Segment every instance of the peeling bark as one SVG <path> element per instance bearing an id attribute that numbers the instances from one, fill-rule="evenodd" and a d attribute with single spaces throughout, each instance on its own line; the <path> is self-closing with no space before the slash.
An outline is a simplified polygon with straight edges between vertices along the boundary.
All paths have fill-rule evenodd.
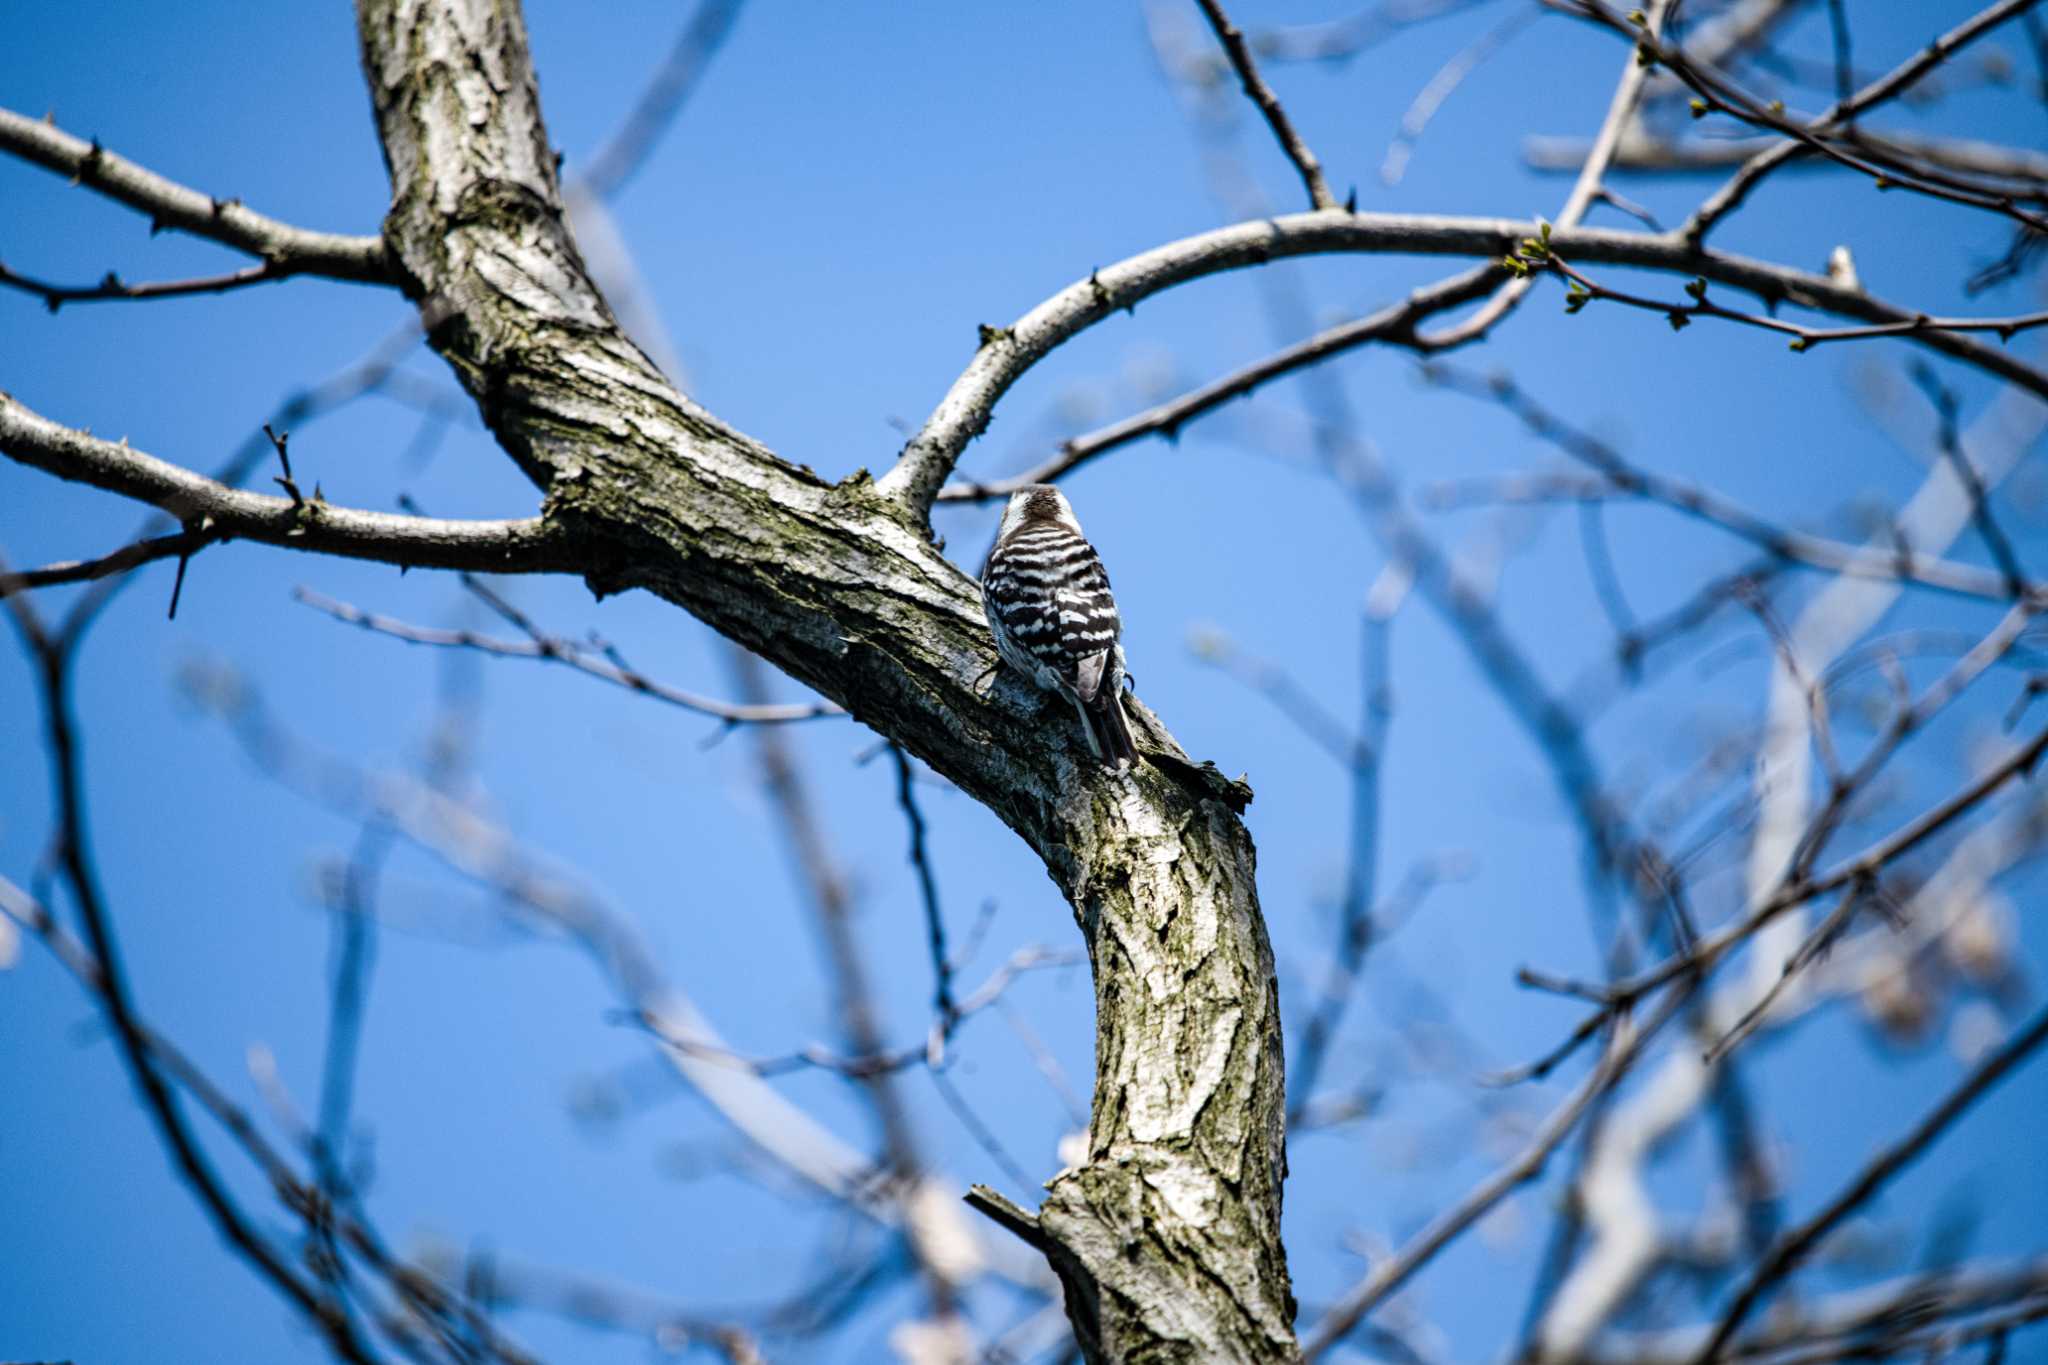
<path id="1" fill-rule="evenodd" d="M 1287 1360 L 1298 1356 L 1279 1220 L 1284 1169 L 1282 1059 L 1272 957 L 1256 900 L 1254 847 L 1238 816 L 1250 791 L 1187 758 L 1145 707 L 1130 708 L 1148 763 L 1123 780 L 1103 773 L 1057 704 L 1003 672 L 980 688 L 994 660 L 975 585 L 932 546 L 920 510 L 880 492 L 864 472 L 836 486 L 775 456 L 678 393 L 621 330 L 586 273 L 567 229 L 521 17 L 512 0 L 358 0 L 364 67 L 394 189 L 384 241 L 435 347 L 460 377 L 498 441 L 545 494 L 544 515 L 589 549 L 580 571 L 599 595 L 644 587 L 777 664 L 911 751 L 996 813 L 1036 851 L 1073 908 L 1092 955 L 1097 999 L 1097 1072 L 1087 1161 L 1053 1179 L 1042 1213 L 1005 1220 L 1043 1249 L 1066 1286 L 1069 1316 L 1090 1360 Z"/>

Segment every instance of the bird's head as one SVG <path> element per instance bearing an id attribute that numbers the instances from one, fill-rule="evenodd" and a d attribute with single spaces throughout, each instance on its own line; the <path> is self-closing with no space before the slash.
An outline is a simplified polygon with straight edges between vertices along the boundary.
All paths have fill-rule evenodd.
<path id="1" fill-rule="evenodd" d="M 1013 492 L 1004 514 L 999 536 L 1007 536 L 1028 523 L 1049 522 L 1062 525 L 1077 535 L 1081 535 L 1081 528 L 1066 497 L 1057 487 L 1047 484 L 1028 485 Z"/>

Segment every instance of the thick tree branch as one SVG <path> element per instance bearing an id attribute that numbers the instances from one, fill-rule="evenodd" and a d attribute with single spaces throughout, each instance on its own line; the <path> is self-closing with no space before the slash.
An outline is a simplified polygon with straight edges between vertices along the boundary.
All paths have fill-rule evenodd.
<path id="1" fill-rule="evenodd" d="M 1007 328 L 986 328 L 976 356 L 876 488 L 921 517 L 970 441 L 984 431 L 1001 396 L 1045 355 L 1083 330 L 1164 290 L 1205 276 L 1296 256 L 1349 253 L 1506 258 L 1542 231 L 1538 223 L 1495 219 L 1361 213 L 1333 210 L 1241 223 L 1172 242 L 1094 272 L 1046 300 Z M 1925 328 L 1924 315 L 1822 276 L 1693 244 L 1681 234 L 1558 227 L 1549 234 L 1549 247 L 1567 259 L 1691 275 L 1744 291 L 1773 304 L 1785 303 L 1866 323 Z M 2048 399 L 2048 373 L 1972 337 L 1930 328 L 1906 332 L 1907 340 L 1954 357 Z M 1406 305 L 1396 305 L 1346 329 L 1342 342 L 1307 342 L 1292 355 L 1296 365 L 1324 358 L 1365 340 L 1401 338 Z M 1181 413 L 1180 421 L 1285 371 L 1268 365 L 1247 382 L 1235 384 Z M 1477 274 L 1432 286 L 1430 302 L 1474 297 Z"/>
<path id="2" fill-rule="evenodd" d="M 771 455 L 679 394 L 614 324 L 569 239 L 518 8 L 475 0 L 358 0 L 364 63 L 395 189 L 386 235 L 421 297 L 430 341 L 462 378 L 498 439 L 548 495 L 550 517 L 615 550 L 608 569 L 587 575 L 602 592 L 642 586 L 680 605 L 831 698 L 988 805 L 1043 857 L 1090 943 L 1098 992 L 1097 1085 L 1087 1158 L 1054 1180 L 1041 1216 L 1078 1336 L 1093 1358 L 1291 1359 L 1293 1304 L 1279 1237 L 1283 1089 L 1272 959 L 1256 904 L 1251 843 L 1236 815 L 1249 793 L 1186 758 L 1146 710 L 1133 706 L 1150 763 L 1123 780 L 1107 777 L 1041 694 L 1007 675 L 978 692 L 993 656 L 974 585 L 930 545 L 923 523 L 861 476 L 836 487 Z M 1159 1253 L 1134 1261 L 1125 1251 L 1142 1238 Z"/>
<path id="3" fill-rule="evenodd" d="M 217 198 L 171 181 L 101 147 L 98 142 L 81 140 L 44 121 L 0 108 L 0 149 L 66 177 L 150 216 L 155 229 L 174 229 L 216 241 L 263 260 L 275 275 L 309 274 L 365 283 L 395 284 L 382 238 L 311 231 L 293 226 L 248 209 L 237 200 Z"/>

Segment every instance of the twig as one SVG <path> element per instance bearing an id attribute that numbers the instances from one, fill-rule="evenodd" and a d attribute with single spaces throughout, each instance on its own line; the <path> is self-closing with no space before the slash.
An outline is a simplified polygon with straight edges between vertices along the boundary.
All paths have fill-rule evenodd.
<path id="1" fill-rule="evenodd" d="M 1974 1068 L 1966 1078 L 1901 1138 L 1880 1150 L 1854 1180 L 1809 1219 L 1784 1234 L 1769 1255 L 1745 1278 L 1708 1341 L 1695 1358 L 1698 1365 L 1705 1365 L 1718 1357 L 1752 1310 L 1777 1282 L 1793 1272 L 1828 1233 L 1930 1147 L 1975 1101 L 2048 1039 L 2048 1010 L 2043 1010 Z"/>
<path id="2" fill-rule="evenodd" d="M 250 286 L 276 282 L 293 277 L 293 273 L 269 262 L 215 275 L 175 280 L 129 283 L 110 270 L 97 284 L 82 286 L 58 285 L 31 277 L 0 264 L 0 285 L 37 296 L 53 315 L 67 304 L 104 301 L 144 301 L 228 292 Z"/>
<path id="3" fill-rule="evenodd" d="M 1948 61 L 1956 52 L 2010 19 L 2030 11 L 2039 0 L 2000 0 L 1936 39 L 1933 43 L 1822 115 L 1808 127 L 1820 133 L 1840 123 L 1844 123 L 1900 95 Z M 1806 153 L 1806 144 L 1796 140 L 1784 142 L 1752 158 L 1698 208 L 1679 231 L 1685 239 L 1698 244 L 1718 224 L 1738 208 L 1759 183 L 1779 167 Z"/>
<path id="4" fill-rule="evenodd" d="M 1791 351 L 1802 352 L 1825 343 L 1886 337 L 1912 337 L 1934 332 L 1995 334 L 2002 340 L 2048 324 L 2048 310 L 2001 318 L 1974 318 L 1920 314 L 1894 322 L 1834 328 L 1817 328 L 1791 323 L 1769 315 L 1728 308 L 1709 298 L 1705 279 L 1697 278 L 1685 286 L 1692 302 L 1682 303 L 1639 295 L 1602 285 L 1554 254 L 1525 251 L 1512 258 L 1532 269 L 1547 269 L 1570 281 L 1566 311 L 1576 313 L 1588 302 L 1607 301 L 1662 315 L 1674 330 L 1681 330 L 1698 317 L 1711 317 L 1788 336 Z"/>
<path id="5" fill-rule="evenodd" d="M 613 135 L 593 157 L 578 179 L 582 190 L 602 200 L 611 197 L 644 165 L 654 146 L 696 89 L 712 59 L 729 36 L 744 0 L 700 0 L 689 22 L 683 27 L 665 60 Z"/>
<path id="6" fill-rule="evenodd" d="M 1304 1024 L 1289 1078 L 1292 1095 L 1289 1124 L 1299 1122 L 1313 1093 L 1327 1052 L 1357 982 L 1364 960 L 1382 926 L 1374 901 L 1380 854 L 1381 773 L 1392 715 L 1389 619 L 1368 609 L 1362 622 L 1360 701 L 1362 731 L 1351 766 L 1350 844 L 1344 894 L 1340 908 L 1336 952 L 1317 1002 Z"/>
<path id="7" fill-rule="evenodd" d="M 1629 38 L 1645 61 L 1662 62 L 1697 95 L 1692 107 L 1696 117 L 1715 111 L 1792 138 L 1795 152 L 1817 154 L 1871 177 L 1879 190 L 1899 188 L 1956 204 L 1997 213 L 2034 228 L 2048 230 L 2048 218 L 2020 207 L 2014 194 L 1975 187 L 1929 169 L 1874 164 L 1816 133 L 1811 127 L 1786 119 L 1775 104 L 1768 104 L 1741 90 L 1725 76 L 1691 61 L 1680 49 L 1642 31 L 1642 26 L 1615 13 L 1599 0 L 1540 0 L 1546 5 L 1587 19 Z M 2010 0 L 2006 7 L 1995 6 L 1977 19 L 2004 8 L 2006 18 L 2038 0 Z M 1694 241 L 1699 240 L 1701 214 L 1688 227 Z M 1823 127 L 1843 108 L 1839 105 L 1820 121 Z M 1847 145 L 1856 146 L 1852 137 L 1842 139 Z"/>
<path id="8" fill-rule="evenodd" d="M 1302 1338 L 1303 1358 L 1313 1363 L 1345 1338 L 1359 1322 L 1441 1251 L 1509 1193 L 1539 1176 L 1552 1156 L 1596 1100 L 1631 1067 L 1643 1047 L 1682 1004 L 1686 994 L 1681 992 L 1660 1008 L 1658 1015 L 1635 1030 L 1625 1018 L 1618 1019 L 1599 1063 L 1575 1091 L 1544 1120 L 1520 1154 L 1494 1172 L 1414 1236 L 1396 1254 L 1380 1263 L 1361 1281 L 1343 1294 Z"/>
<path id="9" fill-rule="evenodd" d="M 1415 147 L 1440 108 L 1472 72 L 1504 47 L 1545 13 L 1533 7 L 1515 10 L 1457 52 L 1436 73 L 1405 110 L 1385 153 L 1379 173 L 1383 185 L 1391 186 L 1398 184 Z"/>
<path id="10" fill-rule="evenodd" d="M 224 1238 L 321 1333 L 337 1356 L 356 1365 L 371 1365 L 375 1358 L 337 1305 L 301 1278 L 256 1229 L 234 1199 L 189 1128 L 151 1047 L 149 1031 L 136 1013 L 89 848 L 88 818 L 76 727 L 71 713 L 69 657 L 61 652 L 26 599 L 16 596 L 6 602 L 37 673 L 49 766 L 58 801 L 53 855 L 78 908 L 90 953 L 91 981 L 142 1101 L 179 1170 Z"/>
<path id="11" fill-rule="evenodd" d="M 96 559 L 84 561 L 61 561 L 37 569 L 0 573 L 0 598 L 17 592 L 50 586 L 99 580 L 161 559 L 175 557 L 183 561 L 219 537 L 193 532 L 178 533 L 144 538 Z"/>
<path id="12" fill-rule="evenodd" d="M 714 699 L 663 684 L 610 658 L 596 659 L 577 642 L 543 633 L 521 614 L 509 619 L 530 634 L 526 641 L 496 639 L 467 629 L 442 629 L 414 625 L 342 602 L 302 586 L 293 590 L 294 599 L 341 622 L 408 642 L 436 647 L 468 649 L 499 657 L 536 659 L 559 664 L 633 692 L 734 725 L 787 723 L 844 715 L 843 709 L 829 702 L 783 703 L 749 706 Z M 472 588 L 500 604 L 505 599 L 471 580 Z"/>
<path id="13" fill-rule="evenodd" d="M 1962 449 L 1959 433 L 1959 403 L 1954 393 L 1942 383 L 1931 367 L 1917 362 L 1908 371 L 1935 410 L 1937 418 L 1937 446 L 1970 497 L 1971 518 L 1992 557 L 2005 576 L 2009 591 L 2016 597 L 2028 594 L 2032 579 L 2021 564 L 2013 544 L 1996 521 L 1989 506 L 1989 494 L 1973 463 Z"/>
<path id="14" fill-rule="evenodd" d="M 1649 993 L 1677 979 L 1709 970 L 1736 946 L 1792 908 L 1852 884 L 1870 882 L 1886 867 L 1968 812 L 2015 777 L 2030 773 L 2048 748 L 2048 728 L 1942 802 L 1819 877 L 1788 880 L 1745 915 L 1700 939 L 1691 952 L 1680 953 L 1606 989 L 1606 1001 L 1567 1038 L 1566 1048 L 1577 1046 L 1599 1028 L 1605 1018 L 1628 1010 Z"/>
<path id="15" fill-rule="evenodd" d="M 1265 29 L 1252 34 L 1251 42 L 1260 55 L 1269 61 L 1345 63 L 1402 30 L 1488 3 L 1492 0 L 1383 0 L 1340 19 Z"/>
<path id="16" fill-rule="evenodd" d="M 1702 1061 L 1710 1066 L 1720 1062 L 1760 1026 L 1797 975 L 1825 953 L 1848 928 L 1855 913 L 1865 900 L 1876 894 L 1875 885 L 1860 881 L 1851 883 L 1843 892 L 1837 904 L 1783 964 L 1780 974 L 1728 1031 L 1705 1050 Z"/>
<path id="17" fill-rule="evenodd" d="M 953 966 L 949 957 L 935 874 L 927 846 L 927 825 L 915 797 L 911 760 L 903 748 L 892 743 L 889 747 L 897 775 L 897 797 L 909 830 L 909 858 L 916 871 L 927 928 L 928 943 L 934 974 L 934 1006 L 936 1017 L 932 1030 L 930 1066 L 942 1065 L 945 1036 L 958 1010 L 953 994 Z"/>
<path id="18" fill-rule="evenodd" d="M 1336 209 L 1338 203 L 1328 188 L 1320 163 L 1298 134 L 1273 91 L 1260 74 L 1242 34 L 1216 0 L 1196 0 L 1222 46 L 1249 99 L 1258 107 L 1287 158 L 1294 166 L 1308 192 L 1313 209 Z"/>

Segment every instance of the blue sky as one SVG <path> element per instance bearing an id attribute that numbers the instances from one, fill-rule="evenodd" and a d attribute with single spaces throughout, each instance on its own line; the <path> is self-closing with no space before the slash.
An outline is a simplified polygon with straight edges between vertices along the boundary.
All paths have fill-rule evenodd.
<path id="1" fill-rule="evenodd" d="M 416 766 L 449 677 L 480 692 L 476 788 L 492 814 L 635 921 L 678 984 L 743 1051 L 774 1054 L 833 1034 L 827 980 L 762 794 L 751 740 L 536 664 L 449 657 L 343 628 L 291 600 L 297 585 L 423 624 L 484 624 L 447 579 L 230 544 L 195 560 L 173 623 L 168 565 L 143 570 L 86 645 L 77 676 L 99 854 L 141 1009 L 255 1111 L 249 1049 L 266 1047 L 302 1107 L 317 1097 L 330 927 L 310 888 L 356 829 L 267 781 L 176 683 L 194 665 L 237 669 L 305 743 L 375 766 Z M 729 422 L 829 476 L 882 468 L 974 352 L 977 324 L 1006 322 L 1094 267 L 1222 222 L 1191 130 L 1130 6 L 752 5 L 683 117 L 613 207 L 694 394 Z M 655 1082 L 649 1050 L 572 947 L 498 931 L 489 897 L 416 851 L 393 857 L 355 1112 L 375 1145 L 369 1209 L 405 1247 L 463 1247 L 624 1283 L 708 1310 L 749 1307 L 798 1288 L 835 1220 L 785 1183 L 732 1170 L 730 1135 L 694 1097 Z M 1334 1084 L 1387 1075 L 1385 1103 L 1367 1121 L 1292 1141 L 1287 1233 L 1305 1319 L 1362 1271 L 1356 1239 L 1397 1241 L 1501 1158 L 1468 1074 L 1413 1080 L 1396 1071 L 1420 981 L 1493 1066 L 1530 1059 L 1561 1037 L 1576 1011 L 1512 985 L 1517 965 L 1595 971 L 1572 834 L 1538 755 L 1441 622 L 1413 601 L 1395 618 L 1382 880 L 1449 849 L 1471 862 L 1375 959 L 1326 1074 Z M 1284 716 L 1188 651 L 1190 628 L 1209 626 L 1286 671 L 1346 722 L 1358 713 L 1360 608 L 1384 557 L 1290 436 L 1302 399 L 1293 385 L 1081 471 L 1068 487 L 1114 578 L 1141 691 L 1193 754 L 1251 777 L 1263 896 L 1292 1020 L 1327 954 L 1348 821 L 1346 775 Z M 0 988 L 0 1358 L 318 1360 L 317 1344 L 217 1239 L 171 1170 L 84 995 L 32 944 Z M 40 9 L 11 23 L 0 105 L 41 115 L 174 178 L 309 227 L 374 232 L 388 195 L 344 7 L 110 4 Z M 1599 308 L 1566 319 L 1546 283 L 1514 323 L 1463 365 L 1508 368 L 1531 393 L 1655 469 L 1710 483 L 1778 520 L 1848 534 L 1850 505 L 1901 502 L 1923 478 L 1930 419 L 1910 401 L 1876 421 L 1857 398 L 1909 355 L 1890 343 L 1790 356 L 1776 337 Z M 406 318 L 396 294 L 310 280 L 219 298 L 45 310 L 27 296 L 0 295 L 0 386 L 43 414 L 199 469 L 214 466 L 296 388 L 347 365 Z M 1548 18 L 1470 78 L 1432 126 L 1398 187 L 1376 177 L 1388 138 L 1416 90 L 1502 11 L 1498 4 L 1408 32 L 1345 65 L 1277 67 L 1272 76 L 1337 187 L 1373 210 L 1554 214 L 1568 186 L 1521 169 L 1521 133 L 1589 134 L 1625 57 L 1610 37 Z M 1193 284 L 1095 329 L 1029 375 L 967 458 L 974 473 L 1014 473 L 1067 436 L 1272 349 L 1257 280 L 1244 274 Z M 1940 1023 L 1923 1047 L 1882 1050 L 1840 1009 L 1758 1047 L 1747 1073 L 1783 1153 L 1790 1207 L 1809 1209 L 1959 1072 Z M 2038 308 L 2026 285 L 1972 303 L 1957 282 L 2004 246 L 1999 223 L 1818 174 L 1773 184 L 1722 245 L 1814 269 L 1846 241 L 1871 289 L 1934 311 Z M 866 731 L 831 721 L 792 732 L 860 901 L 859 930 L 896 1040 L 923 1032 L 931 977 L 892 773 Z M 373 397 L 296 434 L 294 469 L 336 502 L 387 508 L 402 493 L 445 516 L 527 516 L 535 494 L 471 421 L 418 460 L 416 414 Z M 1967 1209 L 1981 1251 L 2039 1250 L 2048 1186 L 2033 1136 L 2048 1080 L 2035 1070 L 1997 1092 L 1879 1207 L 1908 1230 Z M 1753 623 L 1735 619 L 1595 717 L 1590 736 L 1607 772 L 1654 793 L 1714 730 L 1758 714 L 1770 657 Z M 223 268 L 228 257 L 30 168 L 0 160 L 0 258 L 48 279 L 159 278 Z M 629 0 L 597 8 L 537 1 L 528 8 L 550 133 L 572 173 L 613 127 L 688 11 Z M 1410 357 L 1366 351 L 1335 368 L 1364 428 L 1406 485 L 1548 467 L 1554 456 L 1496 409 L 1418 386 Z M 1448 545 L 1511 539 L 1499 610 L 1553 687 L 1597 663 L 1612 636 L 1588 585 L 1571 513 L 1501 518 L 1483 510 L 1430 518 Z M 968 983 L 1024 944 L 1079 945 L 1044 872 L 987 813 L 937 786 L 923 793 L 945 906 L 957 940 L 985 902 L 997 907 Z M 1511 1339 L 1540 1254 L 1555 1174 L 1418 1280 L 1409 1307 L 1447 1330 L 1445 1359 L 1487 1359 Z M 733 687 L 725 648 L 702 627 L 645 596 L 593 603 L 578 583 L 529 581 L 505 591 L 559 633 L 603 632 L 649 674 L 714 695 Z M 995 1014 L 969 1025 L 951 1078 L 1032 1177 L 1050 1176 L 1068 1119 L 1017 1035 Z M 0 463 L 0 547 L 15 564 L 103 553 L 133 530 L 133 508 Z M 1744 560 L 1743 546 L 1651 507 L 1610 515 L 1613 556 L 1645 617 Z M 49 834 L 28 667 L 0 655 L 0 873 L 26 881 Z M 1007 997 L 1086 1095 L 1093 1007 L 1085 968 L 1033 974 Z M 1444 272 L 1441 263 L 1357 257 L 1294 267 L 1320 318 L 1358 312 Z M 2013 695 L 2002 678 L 1903 764 L 1907 797 L 1945 792 Z M 914 1070 L 901 1083 L 934 1164 L 1025 1198 Z M 2009 92 L 1967 90 L 1917 123 L 2038 147 L 2041 110 Z M 1967 8 L 1851 3 L 1860 59 L 1888 65 Z M 777 1349 L 777 1359 L 871 1360 L 916 1297 L 899 1287 L 828 1343 Z M 545 1358 L 638 1360 L 645 1348 L 528 1313 L 507 1322 Z M 778 1084 L 852 1143 L 871 1142 L 869 1118 L 836 1080 L 802 1073 Z M 645 1111 L 595 1129 L 571 1113 L 580 1088 L 623 1076 L 651 1095 Z M 1697 1124 L 1669 1155 L 1659 1192 L 1692 1208 L 1715 1161 Z M 1244 112 L 1238 146 L 1274 205 L 1293 209 L 1301 190 Z M 1885 625 L 1988 630 L 1993 609 L 1911 599 Z M 960 564 L 978 564 L 994 514 L 946 509 L 938 522 Z M 2048 541 L 2027 466 L 2003 510 L 2024 551 Z M 1625 190 L 1672 219 L 1711 183 L 1634 181 Z M 1242 5 L 1247 28 L 1337 16 L 1345 4 Z M 2045 946 L 2027 874 L 2011 880 L 2028 962 Z M 1948 366 L 1970 419 L 1991 386 Z M 1513 1098 L 1540 1114 L 1572 1078 Z M 408 371 L 455 392 L 424 349 Z M 266 1195 L 220 1146 L 252 1208 Z"/>

